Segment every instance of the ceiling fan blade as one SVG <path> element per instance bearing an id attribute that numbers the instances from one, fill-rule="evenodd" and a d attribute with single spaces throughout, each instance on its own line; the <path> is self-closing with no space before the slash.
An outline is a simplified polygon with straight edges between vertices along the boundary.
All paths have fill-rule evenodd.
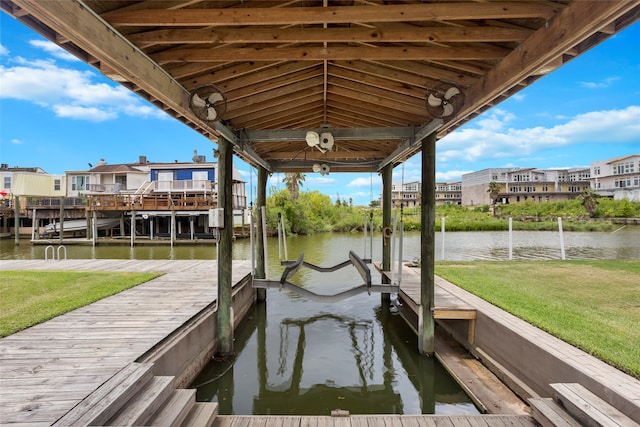
<path id="1" fill-rule="evenodd" d="M 207 120 L 211 121 L 215 121 L 218 115 L 216 109 L 212 107 L 209 107 L 207 110 Z"/>
<path id="2" fill-rule="evenodd" d="M 446 103 L 443 107 L 443 112 L 442 116 L 445 117 L 449 116 L 454 112 L 454 108 L 453 105 Z"/>
<path id="3" fill-rule="evenodd" d="M 445 92 L 444 99 L 447 100 L 448 100 L 457 95 L 460 94 L 460 90 L 457 87 L 453 86 L 452 86 Z"/>
<path id="4" fill-rule="evenodd" d="M 427 100 L 429 105 L 433 107 L 436 107 L 442 104 L 442 100 L 432 94 L 429 94 L 428 100 Z"/>
<path id="5" fill-rule="evenodd" d="M 201 107 L 201 108 L 206 106 L 206 101 L 199 97 L 197 93 L 192 95 L 192 102 L 193 106 L 197 107 Z"/>
<path id="6" fill-rule="evenodd" d="M 217 102 L 225 100 L 222 94 L 218 92 L 214 92 L 208 97 L 208 101 L 210 104 L 214 104 Z"/>

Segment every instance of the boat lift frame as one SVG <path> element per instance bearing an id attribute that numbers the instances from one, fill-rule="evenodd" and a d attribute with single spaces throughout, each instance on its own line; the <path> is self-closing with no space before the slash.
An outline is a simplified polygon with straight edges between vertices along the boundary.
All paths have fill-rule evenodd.
<path id="1" fill-rule="evenodd" d="M 304 253 L 301 253 L 296 261 L 282 260 L 283 248 L 286 259 L 288 257 L 287 252 L 284 218 L 278 214 L 278 244 L 281 263 L 285 268 L 279 281 L 271 280 L 267 277 L 263 279 L 253 279 L 253 288 L 287 290 L 296 293 L 310 300 L 321 302 L 337 302 L 365 292 L 370 295 L 374 293 L 398 293 L 400 289 L 399 283 L 383 284 L 373 284 L 371 278 L 371 271 L 367 264 L 372 262 L 371 258 L 360 258 L 353 250 L 349 250 L 349 259 L 333 266 L 327 267 L 320 266 L 304 261 Z M 288 281 L 289 276 L 296 273 L 302 266 L 320 272 L 333 272 L 349 266 L 354 266 L 365 283 L 333 295 L 324 295 L 315 293 Z M 365 255 L 367 247 L 367 222 L 365 217 L 364 225 Z M 370 236 L 372 249 L 373 228 L 371 222 Z M 392 232 L 394 237 L 393 243 L 395 248 L 395 220 Z M 402 246 L 402 232 L 399 239 Z M 267 246 L 265 243 L 265 252 Z"/>

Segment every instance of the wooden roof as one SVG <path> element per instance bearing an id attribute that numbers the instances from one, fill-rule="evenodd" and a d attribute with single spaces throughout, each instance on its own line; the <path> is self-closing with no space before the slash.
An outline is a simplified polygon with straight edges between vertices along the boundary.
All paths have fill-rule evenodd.
<path id="1" fill-rule="evenodd" d="M 333 171 L 375 171 L 390 163 L 395 164 L 420 150 L 423 137 L 436 130 L 441 137 L 639 19 L 640 1 L 577 0 L 497 1 L 423 0 L 392 1 L 376 0 L 289 0 L 251 1 L 155 0 L 141 1 L 107 0 L 1 0 L 2 9 L 109 76 L 214 141 L 221 135 L 232 141 L 236 153 L 245 160 L 273 171 L 311 171 L 313 163 L 327 163 Z M 221 122 L 200 121 L 189 108 L 189 94 L 196 86 L 214 83 L 227 97 L 227 110 Z M 432 117 L 426 109 L 426 95 L 440 82 L 457 85 L 466 97 L 463 107 L 444 120 Z M 336 144 L 324 153 L 305 142 L 306 131 L 331 132 Z"/>

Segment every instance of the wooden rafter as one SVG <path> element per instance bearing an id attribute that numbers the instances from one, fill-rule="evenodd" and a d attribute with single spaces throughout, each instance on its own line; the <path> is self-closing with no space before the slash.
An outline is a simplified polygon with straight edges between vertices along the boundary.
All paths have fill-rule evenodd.
<path id="1" fill-rule="evenodd" d="M 330 47 L 314 46 L 279 48 L 229 48 L 211 49 L 193 48 L 175 49 L 157 53 L 150 55 L 154 60 L 161 64 L 172 62 L 191 62 L 242 61 L 271 61 L 275 60 L 298 61 L 341 60 L 485 60 L 501 59 L 511 51 L 504 48 L 485 44 L 475 46 L 443 47 L 408 47 L 328 46 Z"/>
<path id="2" fill-rule="evenodd" d="M 484 19 L 551 18 L 557 11 L 560 6 L 545 2 L 523 2 L 514 1 L 481 3 L 473 2 L 459 2 L 453 7 L 447 3 L 435 3 L 365 6 L 305 7 L 291 7 L 284 9 L 275 8 L 203 9 L 157 10 L 116 11 L 105 16 L 108 22 L 115 27 L 126 26 L 145 27 L 170 26 L 236 26 L 257 25 L 346 24 L 356 22 L 378 23 L 383 22 L 417 22 Z"/>
<path id="3" fill-rule="evenodd" d="M 518 42 L 525 39 L 534 31 L 524 28 L 507 28 L 495 26 L 469 27 L 424 27 L 410 26 L 396 27 L 379 25 L 374 28 L 353 27 L 345 28 L 309 28 L 305 27 L 272 29 L 268 28 L 256 28 L 249 31 L 238 28 L 178 29 L 168 29 L 149 31 L 130 35 L 129 39 L 138 46 L 145 47 L 156 45 L 194 44 L 283 43 L 390 43 L 421 43 L 427 41 L 435 43 L 504 42 Z"/>

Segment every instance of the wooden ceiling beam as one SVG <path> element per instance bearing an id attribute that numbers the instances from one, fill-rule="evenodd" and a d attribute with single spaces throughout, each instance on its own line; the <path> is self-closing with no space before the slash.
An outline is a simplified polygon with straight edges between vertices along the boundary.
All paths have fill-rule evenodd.
<path id="1" fill-rule="evenodd" d="M 293 61 L 295 62 L 284 62 L 273 65 L 269 67 L 260 67 L 258 71 L 233 79 L 229 79 L 216 85 L 225 92 L 230 92 L 256 85 L 271 87 L 278 84 L 276 80 L 286 80 L 286 82 L 293 83 L 311 77 L 322 74 L 322 62 Z M 254 86 L 251 90 L 257 90 Z"/>
<path id="2" fill-rule="evenodd" d="M 251 112 L 244 109 L 242 111 L 238 111 L 238 115 L 234 116 L 236 122 L 243 123 L 250 122 L 254 120 L 259 120 L 266 117 L 272 117 L 290 109 L 299 108 L 303 107 L 309 104 L 313 104 L 320 101 L 323 101 L 323 93 L 316 91 L 316 93 L 312 95 L 308 95 L 294 100 L 292 99 L 287 102 L 276 104 L 270 104 L 269 108 L 264 108 Z M 225 119 L 229 119 L 229 115 L 225 115 Z"/>
<path id="3" fill-rule="evenodd" d="M 563 6 L 539 2 L 494 2 L 480 3 L 468 1 L 456 3 L 454 7 L 447 3 L 401 4 L 366 6 L 300 7 L 274 8 L 249 8 L 154 10 L 115 11 L 105 15 L 105 20 L 115 27 L 130 26 L 143 27 L 174 26 L 178 27 L 201 26 L 237 26 L 260 25 L 335 24 L 359 22 L 364 23 L 395 22 L 418 22 L 460 20 L 538 18 L 550 18 Z"/>
<path id="4" fill-rule="evenodd" d="M 267 102 L 275 98 L 288 95 L 294 93 L 311 89 L 315 87 L 322 87 L 323 77 L 319 76 L 313 78 L 301 81 L 290 85 L 286 85 L 270 91 L 259 93 L 254 96 L 230 100 L 227 104 L 227 111 L 246 108 L 255 103 Z"/>
<path id="5" fill-rule="evenodd" d="M 406 125 L 406 120 L 404 120 L 386 115 L 377 114 L 367 109 L 358 108 L 356 109 L 353 105 L 345 104 L 333 99 L 330 96 L 328 103 L 331 112 L 339 112 L 341 116 L 348 116 L 354 119 L 368 123 L 359 127 L 370 127 L 389 126 L 393 127 Z M 330 120 L 329 124 L 335 126 Z"/>
<path id="6" fill-rule="evenodd" d="M 180 48 L 154 53 L 150 55 L 154 60 L 161 64 L 176 62 L 259 61 L 309 61 L 332 60 L 477 60 L 495 60 L 503 58 L 511 51 L 502 47 L 484 44 L 472 45 L 466 44 L 462 46 L 441 47 L 437 46 L 422 47 L 414 46 L 393 47 L 345 46 L 312 46 L 277 48 L 226 48 L 214 49 L 192 48 Z"/>
<path id="7" fill-rule="evenodd" d="M 416 115 L 425 114 L 425 93 L 421 93 L 417 97 L 394 93 L 387 90 L 340 78 L 334 77 L 330 79 L 329 84 L 334 88 L 341 88 L 345 91 L 350 92 L 355 99 L 365 99 L 362 97 L 367 97 L 367 99 L 377 99 L 382 103 L 397 110 Z"/>
<path id="8" fill-rule="evenodd" d="M 408 26 L 396 27 L 380 24 L 373 28 L 358 27 L 338 28 L 307 28 L 299 27 L 277 28 L 254 28 L 249 31 L 244 28 L 169 29 L 162 29 L 128 35 L 131 42 L 142 48 L 158 45 L 196 44 L 293 43 L 388 43 L 392 42 L 407 43 L 429 42 L 438 43 L 456 42 L 460 43 L 475 42 L 520 42 L 527 38 L 534 31 L 524 28 L 507 28 L 495 26 L 460 27 L 430 27 Z"/>
<path id="9" fill-rule="evenodd" d="M 406 114 L 408 113 L 394 109 L 394 104 L 374 96 L 359 94 L 339 87 L 329 86 L 329 93 L 328 102 L 339 102 L 350 107 L 355 111 L 362 112 L 366 112 L 371 114 L 375 113 L 384 117 L 390 120 L 398 121 L 400 125 L 405 126 L 409 124 L 423 123 L 427 115 L 426 108 L 421 116 Z"/>
<path id="10" fill-rule="evenodd" d="M 220 82 L 231 79 L 241 77 L 245 75 L 260 71 L 265 68 L 284 63 L 284 61 L 278 62 L 267 62 L 251 63 L 253 62 L 239 63 L 235 62 L 231 64 L 217 63 L 199 63 L 180 65 L 166 69 L 177 79 L 185 82 L 186 86 L 194 86 L 199 84 Z"/>
<path id="11" fill-rule="evenodd" d="M 289 114 L 281 114 L 268 120 L 257 121 L 248 123 L 243 127 L 249 129 L 282 129 L 293 126 L 303 118 L 309 120 L 316 119 L 314 120 L 322 121 L 323 114 L 322 105 L 322 101 L 306 105 L 305 108 L 300 108 L 289 111 Z"/>
<path id="12" fill-rule="evenodd" d="M 440 67 L 435 64 L 410 61 L 366 61 L 374 66 L 381 65 L 391 69 L 409 73 L 413 73 L 431 79 L 438 81 L 441 80 L 447 80 L 457 82 L 463 86 L 469 86 L 478 80 L 477 76 L 481 76 L 481 74 L 470 75 L 466 73 Z"/>
<path id="13" fill-rule="evenodd" d="M 265 100 L 264 96 L 259 98 L 260 95 L 265 95 L 272 98 L 293 92 L 292 88 L 299 82 L 307 82 L 303 85 L 307 87 L 312 87 L 312 85 L 321 85 L 323 80 L 323 76 L 314 70 L 306 70 L 306 71 L 292 75 L 275 78 L 248 86 L 239 88 L 231 91 L 225 92 L 228 98 L 236 101 L 242 98 L 249 98 L 253 100 L 261 99 Z"/>
<path id="14" fill-rule="evenodd" d="M 372 75 L 333 66 L 330 66 L 327 75 L 339 78 L 374 87 L 380 89 L 400 94 L 417 98 L 424 98 L 426 90 L 425 81 L 423 78 L 422 87 L 418 86 L 414 86 L 408 83 L 401 83 Z"/>
<path id="15" fill-rule="evenodd" d="M 240 109 L 227 110 L 225 117 L 231 120 L 235 117 L 243 117 L 249 114 L 257 114 L 261 112 L 265 112 L 267 113 L 274 108 L 291 103 L 304 102 L 308 99 L 315 99 L 319 94 L 322 98 L 323 92 L 322 87 L 312 87 L 307 90 L 294 92 L 281 96 L 273 98 L 263 102 L 257 102 Z"/>

